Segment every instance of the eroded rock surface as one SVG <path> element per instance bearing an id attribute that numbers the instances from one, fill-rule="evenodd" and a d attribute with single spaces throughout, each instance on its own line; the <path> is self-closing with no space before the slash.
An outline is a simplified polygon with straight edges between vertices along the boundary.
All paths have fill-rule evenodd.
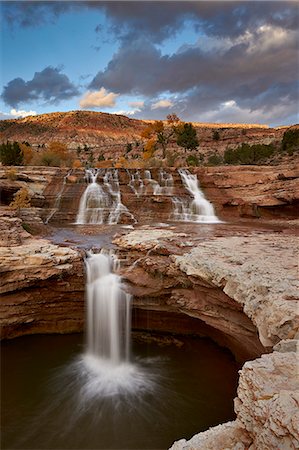
<path id="1" fill-rule="evenodd" d="M 147 230 L 144 243 L 141 231 L 133 232 L 114 241 L 123 249 L 141 254 L 137 264 L 130 266 L 125 275 L 132 286 L 133 292 L 137 292 L 137 307 L 143 308 L 161 305 L 161 298 L 155 303 L 154 296 L 167 292 L 169 297 L 164 304 L 164 308 L 170 307 L 198 318 L 231 338 L 235 336 L 244 342 L 246 325 L 237 304 L 257 328 L 261 341 L 269 350 L 274 346 L 275 351 L 252 361 L 246 362 L 241 371 L 237 397 L 235 401 L 236 420 L 210 429 L 188 440 L 182 439 L 174 443 L 170 450 L 221 450 L 225 449 L 248 450 L 296 449 L 299 445 L 298 414 L 299 399 L 297 342 L 298 334 L 298 268 L 297 259 L 298 239 L 294 236 L 284 236 L 271 233 L 217 238 L 198 243 L 192 242 L 192 236 L 188 236 L 188 240 L 181 235 L 167 235 L 161 230 L 155 230 L 150 240 L 151 231 Z M 156 278 L 155 289 L 149 290 Z M 233 347 L 229 338 L 225 344 Z M 204 295 L 204 286 L 210 294 Z M 185 282 L 185 288 L 178 287 Z"/>
<path id="2" fill-rule="evenodd" d="M 40 333 L 82 331 L 83 327 L 84 278 L 82 256 L 79 252 L 70 248 L 54 245 L 43 239 L 34 239 L 26 236 L 26 240 L 10 247 L 0 247 L 0 286 L 1 300 L 0 304 L 1 326 L 1 338 L 9 338 L 27 334 Z"/>
<path id="3" fill-rule="evenodd" d="M 175 262 L 181 270 L 190 276 L 194 276 L 220 287 L 227 295 L 241 305 L 244 311 L 257 327 L 262 344 L 267 347 L 272 346 L 282 339 L 292 339 L 298 335 L 298 310 L 299 304 L 298 291 L 299 285 L 297 277 L 298 271 L 298 265 L 297 254 L 299 241 L 297 237 L 269 235 L 254 235 L 250 237 L 238 237 L 220 238 L 201 244 L 182 256 L 172 256 Z"/>

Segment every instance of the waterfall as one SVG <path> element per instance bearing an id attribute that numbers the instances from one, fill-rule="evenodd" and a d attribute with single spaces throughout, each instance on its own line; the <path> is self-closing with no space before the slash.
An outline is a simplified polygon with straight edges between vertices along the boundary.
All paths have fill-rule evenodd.
<path id="1" fill-rule="evenodd" d="M 130 303 L 131 299 L 130 295 L 125 293 L 121 288 L 121 278 L 117 274 L 113 273 L 117 266 L 118 262 L 113 255 L 102 252 L 98 254 L 89 253 L 86 259 L 87 283 L 86 287 L 87 303 L 87 354 L 102 360 L 105 360 L 113 365 L 118 365 L 124 362 L 128 362 L 130 357 L 130 339 L 131 317 Z"/>
<path id="2" fill-rule="evenodd" d="M 131 221 L 136 222 L 134 217 L 122 203 L 117 170 L 108 170 L 104 173 L 98 170 L 92 169 L 88 169 L 86 172 L 86 178 L 89 183 L 80 200 L 79 209 L 76 221 L 77 224 L 102 224 L 106 223 L 111 224 L 117 224 L 119 221 L 122 214 L 127 215 Z M 102 185 L 99 184 L 98 179 L 102 175 Z"/>
<path id="3" fill-rule="evenodd" d="M 173 193 L 173 179 L 172 175 L 168 173 L 163 170 L 160 170 L 159 173 L 158 182 L 154 180 L 155 184 L 153 186 L 153 194 L 156 195 L 172 195 Z"/>
<path id="4" fill-rule="evenodd" d="M 179 173 L 184 186 L 194 199 L 192 200 L 175 197 L 173 198 L 174 210 L 172 217 L 174 220 L 195 222 L 202 223 L 218 223 L 220 221 L 215 214 L 213 205 L 206 199 L 198 184 L 197 176 L 192 174 L 187 170 L 179 169 Z"/>

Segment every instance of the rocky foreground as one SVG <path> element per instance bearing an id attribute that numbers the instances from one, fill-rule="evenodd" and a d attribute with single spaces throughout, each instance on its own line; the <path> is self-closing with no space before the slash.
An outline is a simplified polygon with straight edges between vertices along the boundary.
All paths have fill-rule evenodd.
<path id="1" fill-rule="evenodd" d="M 217 328 L 230 337 L 234 336 L 245 344 L 246 338 L 255 342 L 252 335 L 243 336 L 245 329 L 243 319 L 231 306 L 215 301 L 206 302 L 208 296 L 192 295 L 201 291 L 201 286 L 218 287 L 237 304 L 242 306 L 242 310 L 255 326 L 261 342 L 269 352 L 254 360 L 245 363 L 240 373 L 238 395 L 235 401 L 236 420 L 213 428 L 197 435 L 188 441 L 182 439 L 174 444 L 170 450 L 178 450 L 257 449 L 296 449 L 299 445 L 299 392 L 297 340 L 299 335 L 298 330 L 298 267 L 297 260 L 298 238 L 289 236 L 278 236 L 272 233 L 264 235 L 255 233 L 251 235 L 219 238 L 201 242 L 195 246 L 183 236 L 167 230 L 142 230 L 133 232 L 115 241 L 122 249 L 141 252 L 144 256 L 140 258 L 138 264 L 141 268 L 134 278 L 130 269 L 124 275 L 132 284 L 132 292 L 136 289 L 142 297 L 142 286 L 145 290 L 151 283 L 148 279 L 149 272 L 152 278 L 160 279 L 159 274 L 171 273 L 175 278 L 184 273 L 192 283 L 192 291 L 178 294 L 177 289 L 173 289 L 169 303 L 179 310 Z M 182 255 L 172 254 L 171 249 L 180 242 L 184 250 Z"/>
<path id="2" fill-rule="evenodd" d="M 173 444 L 172 450 L 211 449 L 294 449 L 299 447 L 298 412 L 299 398 L 297 341 L 298 337 L 297 256 L 298 241 L 292 228 L 291 233 L 252 232 L 231 236 L 199 238 L 196 234 L 171 228 L 165 229 L 143 227 L 116 237 L 114 241 L 122 262 L 122 272 L 127 288 L 134 296 L 134 309 L 141 323 L 135 323 L 136 328 L 143 329 L 142 310 L 153 314 L 153 320 L 148 320 L 153 331 L 184 332 L 183 326 L 201 336 L 210 336 L 233 351 L 238 359 L 249 359 L 240 372 L 238 395 L 235 401 L 236 420 L 213 428 L 195 436 L 189 441 L 182 439 Z M 82 331 L 84 324 L 84 279 L 83 254 L 74 247 L 53 245 L 48 239 L 34 238 L 24 230 L 20 219 L 6 211 L 1 220 L 2 234 L 10 228 L 17 239 L 3 241 L 0 250 L 1 327 L 3 338 L 10 338 L 26 334 Z M 187 317 L 192 322 L 184 322 Z"/>

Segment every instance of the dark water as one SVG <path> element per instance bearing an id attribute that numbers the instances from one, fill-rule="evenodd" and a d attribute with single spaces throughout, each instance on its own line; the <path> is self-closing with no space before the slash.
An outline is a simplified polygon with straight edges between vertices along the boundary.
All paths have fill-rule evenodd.
<path id="1" fill-rule="evenodd" d="M 190 437 L 197 432 L 233 418 L 233 398 L 236 392 L 237 376 L 237 367 L 231 355 L 207 339 L 182 339 L 174 343 L 134 342 L 132 353 L 133 364 L 120 375 L 122 388 L 118 390 L 117 381 L 110 379 L 109 371 L 105 373 L 106 379 L 100 379 L 100 375 L 88 369 L 82 357 L 84 350 L 82 335 L 63 336 L 34 336 L 19 338 L 2 344 L 1 390 L 2 394 L 1 416 L 2 424 L 2 449 L 167 449 L 177 439 Z"/>

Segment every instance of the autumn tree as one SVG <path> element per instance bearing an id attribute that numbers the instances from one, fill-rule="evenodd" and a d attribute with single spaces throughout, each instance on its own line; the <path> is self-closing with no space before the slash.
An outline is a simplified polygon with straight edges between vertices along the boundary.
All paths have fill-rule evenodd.
<path id="1" fill-rule="evenodd" d="M 23 155 L 23 162 L 25 165 L 29 165 L 33 158 L 34 154 L 34 152 L 32 148 L 29 143 L 25 142 L 24 142 L 20 144 L 19 145 L 19 146 Z"/>
<path id="2" fill-rule="evenodd" d="M 8 205 L 14 209 L 18 210 L 21 208 L 27 208 L 31 206 L 30 201 L 31 203 L 31 198 L 28 190 L 24 187 L 20 189 L 14 194 L 14 200 Z"/>
<path id="3" fill-rule="evenodd" d="M 175 135 L 177 126 L 181 122 L 177 115 L 173 113 L 167 116 L 167 120 L 166 123 L 162 121 L 155 121 L 154 123 L 150 123 L 143 131 L 141 135 L 144 138 L 150 141 L 154 140 L 156 145 L 160 145 L 162 149 L 162 154 L 163 160 L 166 156 L 166 150 L 171 138 Z"/>

